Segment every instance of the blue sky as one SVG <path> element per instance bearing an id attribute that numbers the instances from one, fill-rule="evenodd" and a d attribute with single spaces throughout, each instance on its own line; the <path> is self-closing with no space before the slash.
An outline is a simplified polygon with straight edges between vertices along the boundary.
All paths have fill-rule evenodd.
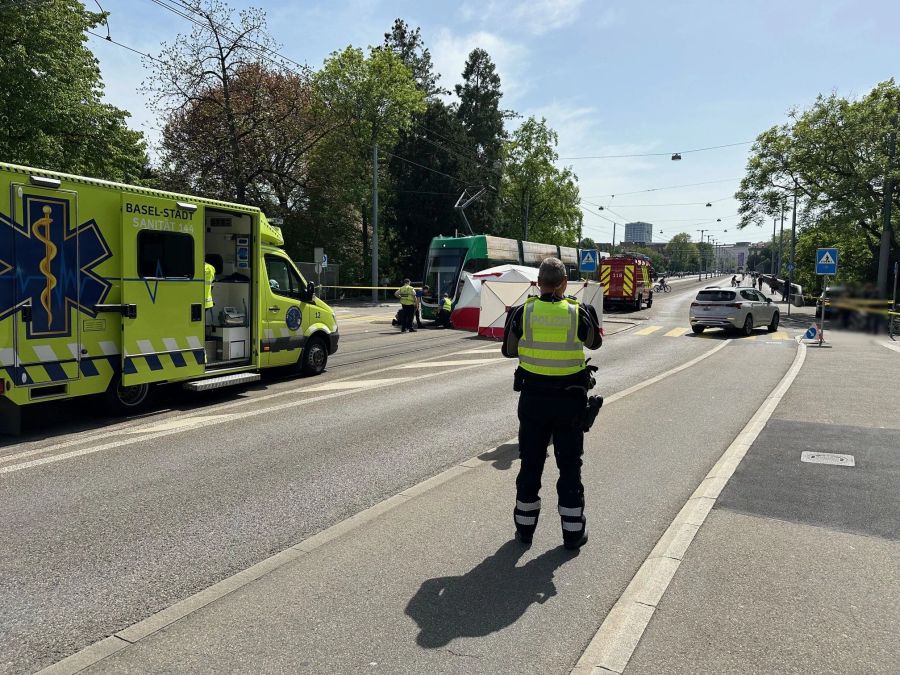
<path id="1" fill-rule="evenodd" d="M 878 82 L 895 76 L 900 50 L 895 28 L 900 24 L 900 2 L 893 0 L 530 0 L 432 1 L 324 0 L 233 0 L 232 7 L 259 6 L 267 11 L 270 29 L 286 56 L 317 68 L 333 50 L 379 43 L 397 16 L 420 28 L 447 89 L 457 82 L 467 53 L 476 46 L 486 49 L 496 62 L 505 94 L 501 105 L 525 115 L 544 116 L 560 134 L 560 157 L 674 152 L 752 140 L 762 130 L 784 121 L 789 108 L 808 106 L 819 93 L 858 97 Z M 731 198 L 743 173 L 749 145 L 684 155 L 678 163 L 667 156 L 563 160 L 577 172 L 586 209 L 584 235 L 609 242 L 613 225 L 600 216 L 619 222 L 642 220 L 654 223 L 654 240 L 664 240 L 683 230 L 698 238 L 698 227 L 712 228 L 719 242 L 758 241 L 772 235 L 770 228 L 735 229 L 737 203 Z M 160 42 L 189 32 L 190 24 L 148 0 L 99 0 L 110 14 L 111 37 L 144 52 L 158 53 Z M 155 138 L 155 113 L 136 89 L 145 75 L 139 57 L 115 45 L 91 37 L 90 45 L 100 60 L 108 101 L 132 111 L 134 125 Z M 628 195 L 624 193 L 709 181 L 716 183 Z"/>

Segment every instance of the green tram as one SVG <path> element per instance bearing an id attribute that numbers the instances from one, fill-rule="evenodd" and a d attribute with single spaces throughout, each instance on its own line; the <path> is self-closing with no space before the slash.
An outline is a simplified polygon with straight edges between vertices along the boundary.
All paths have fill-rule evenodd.
<path id="1" fill-rule="evenodd" d="M 485 235 L 459 237 L 434 237 L 430 246 L 422 282 L 430 287 L 430 294 L 423 298 L 422 307 L 423 318 L 434 318 L 442 294 L 446 292 L 456 301 L 461 284 L 462 272 L 476 273 L 502 264 L 515 264 L 536 267 L 548 256 L 558 257 L 565 264 L 570 279 L 581 278 L 579 249 Z"/>

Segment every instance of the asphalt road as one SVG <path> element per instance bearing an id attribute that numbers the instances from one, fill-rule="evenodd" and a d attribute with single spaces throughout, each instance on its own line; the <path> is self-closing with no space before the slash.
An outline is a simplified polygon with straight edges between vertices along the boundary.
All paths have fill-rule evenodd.
<path id="1" fill-rule="evenodd" d="M 509 439 L 516 433 L 515 396 L 510 387 L 514 363 L 500 358 L 499 344 L 454 331 L 423 331 L 403 336 L 389 325 L 394 307 L 341 311 L 341 345 L 322 377 L 293 379 L 282 374 L 266 377 L 261 385 L 241 392 L 226 391 L 201 396 L 166 390 L 156 410 L 139 419 L 113 421 L 96 416 L 89 402 L 34 411 L 28 436 L 0 448 L 0 503 L 5 532 L 0 564 L 0 672 L 30 672 L 50 664 L 442 470 Z M 688 332 L 687 307 L 701 283 L 685 281 L 639 313 L 608 315 L 606 344 L 596 353 L 601 393 L 608 396 L 700 355 L 724 338 L 715 330 L 696 337 Z M 727 383 L 732 365 L 737 388 L 756 359 L 787 350 L 791 343 L 759 332 L 754 340 L 728 346 L 741 356 L 712 372 L 705 370 L 692 385 L 701 390 L 712 379 Z M 671 420 L 680 405 L 710 405 L 707 399 L 684 401 L 660 399 L 657 410 L 643 410 L 636 425 L 661 414 Z M 788 360 L 781 355 L 765 362 L 779 378 Z M 737 418 L 753 414 L 752 401 L 741 401 L 745 409 L 728 411 Z M 622 501 L 636 498 L 624 491 Z"/>

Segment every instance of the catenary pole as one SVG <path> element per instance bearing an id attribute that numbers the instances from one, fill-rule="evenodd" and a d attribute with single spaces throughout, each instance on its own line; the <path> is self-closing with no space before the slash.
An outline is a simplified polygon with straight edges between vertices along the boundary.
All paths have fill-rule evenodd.
<path id="1" fill-rule="evenodd" d="M 372 244 L 371 248 L 372 260 L 371 270 L 372 278 L 372 303 L 378 303 L 379 269 L 379 251 L 378 228 L 378 175 L 379 171 L 378 162 L 378 146 L 375 142 L 373 145 L 373 183 L 372 206 Z"/>
<path id="2" fill-rule="evenodd" d="M 792 286 L 793 276 L 795 268 L 796 237 L 797 203 L 798 199 L 795 187 L 793 198 L 792 228 L 791 231 L 791 241 L 790 260 L 786 282 L 788 295 L 787 316 L 791 315 Z"/>
<path id="3" fill-rule="evenodd" d="M 892 128 L 889 138 L 889 158 L 884 183 L 883 220 L 883 229 L 880 242 L 879 261 L 877 277 L 877 284 L 879 295 L 883 298 L 887 297 L 892 235 L 891 210 L 893 197 L 894 183 L 892 172 L 894 168 L 894 161 L 896 146 L 896 125 L 897 121 L 896 116 L 892 121 Z"/>

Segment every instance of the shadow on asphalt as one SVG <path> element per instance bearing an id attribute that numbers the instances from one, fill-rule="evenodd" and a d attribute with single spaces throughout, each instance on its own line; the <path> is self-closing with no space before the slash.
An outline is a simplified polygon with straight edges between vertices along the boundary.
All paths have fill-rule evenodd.
<path id="1" fill-rule="evenodd" d="M 527 550 L 526 546 L 515 540 L 511 540 L 500 547 L 496 552 L 464 575 L 427 579 L 406 607 L 405 613 L 417 623 L 419 630 L 416 641 L 419 646 L 431 649 L 442 648 L 459 637 L 481 637 L 506 628 L 520 619 L 532 604 L 543 604 L 557 594 L 553 578 L 556 570 L 577 555 L 577 551 L 567 551 L 562 546 L 548 551 L 520 566 L 516 564 Z"/>
<path id="2" fill-rule="evenodd" d="M 507 443 L 500 446 L 477 457 L 482 460 L 492 462 L 492 467 L 496 469 L 504 471 L 510 469 L 513 463 L 518 457 L 518 452 L 519 448 L 518 443 Z"/>

